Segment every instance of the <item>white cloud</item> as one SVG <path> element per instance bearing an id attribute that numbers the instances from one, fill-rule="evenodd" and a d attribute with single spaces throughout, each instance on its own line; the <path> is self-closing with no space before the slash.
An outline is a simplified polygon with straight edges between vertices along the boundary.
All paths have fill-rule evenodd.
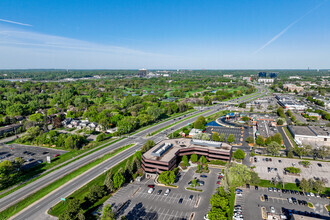
<path id="1" fill-rule="evenodd" d="M 32 25 L 24 23 L 13 21 L 10 20 L 0 19 L 0 21 L 13 24 L 24 26 L 32 26 Z"/>
<path id="2" fill-rule="evenodd" d="M 285 33 L 296 24 L 308 15 L 314 11 L 326 2 L 327 1 L 323 1 L 323 2 L 317 5 L 302 16 L 297 19 L 290 24 L 279 33 L 273 37 L 273 38 L 263 45 L 260 48 L 253 52 L 253 54 L 256 54 L 261 51 L 269 45 L 275 41 Z"/>

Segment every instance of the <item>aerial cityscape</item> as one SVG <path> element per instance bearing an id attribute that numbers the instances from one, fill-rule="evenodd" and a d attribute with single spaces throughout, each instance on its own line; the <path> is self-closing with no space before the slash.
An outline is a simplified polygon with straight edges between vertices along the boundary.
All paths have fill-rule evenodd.
<path id="1" fill-rule="evenodd" d="M 0 3 L 0 220 L 241 220 L 307 220 L 330 219 L 330 2 L 321 0 L 265 1 L 261 0 L 243 1 L 138 1 L 134 0 L 120 1 L 48 1 L 34 0 L 30 1 L 6 0 Z"/>

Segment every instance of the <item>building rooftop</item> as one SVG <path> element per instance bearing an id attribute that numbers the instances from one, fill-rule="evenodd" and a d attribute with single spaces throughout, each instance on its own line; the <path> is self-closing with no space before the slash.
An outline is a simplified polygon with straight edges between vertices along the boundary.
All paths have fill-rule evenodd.
<path id="1" fill-rule="evenodd" d="M 330 128 L 323 128 L 316 126 L 290 126 L 291 130 L 293 131 L 295 135 L 310 136 L 330 136 L 329 133 Z"/>
<path id="2" fill-rule="evenodd" d="M 180 139 L 171 139 L 165 140 L 159 143 L 142 155 L 146 158 L 150 160 L 155 160 L 163 162 L 169 162 L 172 158 L 176 156 L 176 154 L 180 149 L 196 147 L 207 148 L 205 149 L 221 151 L 225 153 L 230 153 L 231 149 L 231 146 L 225 143 L 219 142 L 210 141 L 206 141 L 194 139 L 178 138 Z"/>

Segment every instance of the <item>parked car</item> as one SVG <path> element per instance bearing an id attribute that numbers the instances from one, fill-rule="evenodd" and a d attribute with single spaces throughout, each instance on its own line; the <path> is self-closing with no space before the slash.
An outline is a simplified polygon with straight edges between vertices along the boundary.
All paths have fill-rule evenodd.
<path id="1" fill-rule="evenodd" d="M 317 163 L 318 166 L 321 167 L 322 167 L 322 164 L 321 163 Z"/>
<path id="2" fill-rule="evenodd" d="M 162 190 L 158 190 L 157 195 L 160 195 L 162 192 Z"/>
<path id="3" fill-rule="evenodd" d="M 222 182 L 218 181 L 217 180 L 217 184 L 220 184 Z"/>
<path id="4" fill-rule="evenodd" d="M 258 186 L 255 186 L 255 190 L 258 190 Z"/>
<path id="5" fill-rule="evenodd" d="M 207 178 L 207 175 L 200 175 L 201 178 Z"/>
<path id="6" fill-rule="evenodd" d="M 170 192 L 170 189 L 167 189 L 164 194 L 164 196 L 168 196 Z"/>
<path id="7" fill-rule="evenodd" d="M 270 187 L 268 187 L 268 191 L 270 191 L 271 193 L 272 189 L 271 187 Z"/>
<path id="8" fill-rule="evenodd" d="M 293 197 L 292 196 L 292 200 L 293 204 L 297 204 L 297 199 Z"/>
<path id="9" fill-rule="evenodd" d="M 292 200 L 293 199 L 289 198 L 288 199 L 289 204 L 292 204 Z"/>
<path id="10" fill-rule="evenodd" d="M 153 193 L 154 189 L 155 188 L 149 188 L 148 192 L 149 194 Z"/>
<path id="11" fill-rule="evenodd" d="M 197 179 L 197 183 L 201 186 L 202 186 L 206 183 L 204 181 L 198 180 Z"/>
<path id="12" fill-rule="evenodd" d="M 41 153 L 44 155 L 50 153 L 46 151 L 46 152 Z"/>
<path id="13" fill-rule="evenodd" d="M 270 207 L 271 213 L 275 213 L 275 208 L 272 206 Z"/>
<path id="14" fill-rule="evenodd" d="M 278 160 L 279 163 L 282 163 L 282 160 Z"/>
<path id="15" fill-rule="evenodd" d="M 58 157 L 59 155 L 60 157 L 60 154 L 56 154 L 55 156 L 54 154 L 54 158 Z"/>
<path id="16" fill-rule="evenodd" d="M 267 201 L 268 201 L 268 195 L 265 194 L 264 196 L 264 200 Z"/>
<path id="17" fill-rule="evenodd" d="M 183 202 L 183 198 L 180 198 L 178 203 L 181 204 Z"/>
<path id="18" fill-rule="evenodd" d="M 151 184 L 147 186 L 150 188 L 154 188 L 156 186 Z"/>
<path id="19" fill-rule="evenodd" d="M 189 198 L 189 200 L 192 200 L 193 199 L 193 195 L 190 195 Z"/>

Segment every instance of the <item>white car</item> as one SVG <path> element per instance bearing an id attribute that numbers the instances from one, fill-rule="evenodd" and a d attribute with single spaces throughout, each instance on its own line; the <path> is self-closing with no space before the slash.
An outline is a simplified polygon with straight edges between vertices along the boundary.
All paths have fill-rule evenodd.
<path id="1" fill-rule="evenodd" d="M 313 194 L 311 191 L 310 196 L 314 197 L 315 196 L 314 193 Z"/>
<path id="2" fill-rule="evenodd" d="M 272 206 L 270 207 L 271 213 L 275 213 L 275 208 Z"/>
<path id="3" fill-rule="evenodd" d="M 208 214 L 204 215 L 204 220 L 210 220 L 208 218 Z"/>
<path id="4" fill-rule="evenodd" d="M 236 195 L 238 196 L 242 196 L 242 192 L 237 192 Z"/>
<path id="5" fill-rule="evenodd" d="M 170 189 L 167 189 L 164 194 L 166 196 L 168 196 L 170 192 Z"/>
<path id="6" fill-rule="evenodd" d="M 153 193 L 154 189 L 155 188 L 149 188 L 148 192 L 149 194 Z"/>

